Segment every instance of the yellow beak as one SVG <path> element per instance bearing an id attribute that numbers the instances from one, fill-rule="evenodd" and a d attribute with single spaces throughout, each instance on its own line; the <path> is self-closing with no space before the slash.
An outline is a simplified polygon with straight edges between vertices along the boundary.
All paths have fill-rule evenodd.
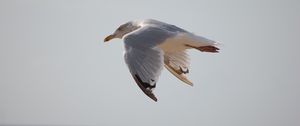
<path id="1" fill-rule="evenodd" d="M 114 36 L 113 34 L 108 36 L 104 39 L 104 42 L 107 42 L 114 38 L 115 38 L 115 34 Z"/>

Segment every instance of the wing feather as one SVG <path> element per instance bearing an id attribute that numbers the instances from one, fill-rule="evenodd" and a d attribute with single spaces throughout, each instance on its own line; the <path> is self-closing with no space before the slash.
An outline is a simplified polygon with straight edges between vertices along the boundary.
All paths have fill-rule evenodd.
<path id="1" fill-rule="evenodd" d="M 158 45 L 171 36 L 171 34 L 163 30 L 162 30 L 157 27 L 151 27 L 145 26 L 140 29 L 134 32 L 129 34 L 124 37 L 125 49 L 125 61 L 134 79 L 142 91 L 149 97 L 155 101 L 157 101 L 157 99 L 153 93 L 152 91 L 156 86 L 156 82 L 157 82 L 161 72 L 163 68 L 163 64 L 164 59 L 163 54 L 164 56 L 163 51 L 159 48 L 156 46 Z"/>
<path id="2" fill-rule="evenodd" d="M 153 93 L 152 92 L 155 87 L 162 69 L 163 63 L 163 55 L 161 50 L 157 49 L 147 49 L 147 51 L 143 50 L 146 52 L 141 52 L 140 49 L 134 48 L 133 48 L 129 50 L 131 51 L 126 51 L 124 57 L 125 57 L 125 61 L 134 79 L 143 92 L 148 96 L 155 101 L 157 101 L 157 99 Z M 150 58 L 152 57 L 157 57 L 155 58 Z"/>
<path id="3" fill-rule="evenodd" d="M 182 81 L 189 85 L 193 86 L 193 84 L 187 77 L 188 72 L 189 74 L 189 68 L 190 64 L 189 62 L 189 58 L 185 51 L 180 51 L 178 52 L 166 52 L 164 55 L 164 64 L 165 68 L 169 71 L 175 76 Z"/>

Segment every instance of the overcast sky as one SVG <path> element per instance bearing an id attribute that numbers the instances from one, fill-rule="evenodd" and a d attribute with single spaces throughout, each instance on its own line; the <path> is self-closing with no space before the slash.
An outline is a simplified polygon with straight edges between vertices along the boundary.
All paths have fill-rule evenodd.
<path id="1" fill-rule="evenodd" d="M 0 125 L 54 125 L 59 126 L 72 125 L 97 126 L 102 125 L 125 126 L 158 126 L 162 125 L 179 126 L 300 126 L 300 13 L 300 2 L 296 0 L 226 0 L 197 0 L 193 1 L 181 0 L 122 1 L 56 0 L 0 0 Z M 189 51 L 192 61 L 191 65 L 190 78 L 194 83 L 194 87 L 187 86 L 167 71 L 163 71 L 154 93 L 158 97 L 158 102 L 154 102 L 145 95 L 135 83 L 129 72 L 123 58 L 123 44 L 121 40 L 114 40 L 108 43 L 103 43 L 104 37 L 110 34 L 121 24 L 130 20 L 152 18 L 176 25 L 197 34 L 222 43 L 219 54 L 202 53 L 195 50 Z"/>

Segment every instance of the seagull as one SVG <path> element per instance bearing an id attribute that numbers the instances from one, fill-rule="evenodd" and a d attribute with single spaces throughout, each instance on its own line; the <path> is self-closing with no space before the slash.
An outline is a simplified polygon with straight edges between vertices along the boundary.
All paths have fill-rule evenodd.
<path id="1" fill-rule="evenodd" d="M 114 33 L 108 36 L 104 40 L 105 43 L 112 39 L 116 38 L 123 39 L 124 43 L 125 51 L 124 55 L 125 61 L 127 65 L 132 76 L 139 87 L 146 95 L 156 102 L 157 102 L 157 97 L 153 94 L 153 90 L 156 86 L 156 84 L 163 68 L 164 67 L 169 71 L 176 77 L 188 85 L 193 86 L 193 83 L 186 77 L 189 72 L 190 60 L 188 55 L 186 51 L 189 49 L 195 49 L 201 51 L 201 52 L 218 53 L 219 48 L 216 47 L 217 43 L 216 42 L 200 36 L 194 34 L 176 26 L 156 20 L 152 19 L 146 19 L 144 20 L 138 20 L 130 21 L 120 26 L 116 29 Z"/>

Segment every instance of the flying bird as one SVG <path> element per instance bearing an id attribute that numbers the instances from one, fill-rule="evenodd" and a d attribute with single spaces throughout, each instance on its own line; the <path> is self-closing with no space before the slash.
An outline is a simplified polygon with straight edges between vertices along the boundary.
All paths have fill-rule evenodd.
<path id="1" fill-rule="evenodd" d="M 112 39 L 116 38 L 123 39 L 125 48 L 124 58 L 129 70 L 135 81 L 142 91 L 149 97 L 155 101 L 157 101 L 157 97 L 153 94 L 153 90 L 156 86 L 156 84 L 163 68 L 164 67 L 180 80 L 189 85 L 193 86 L 193 84 L 187 77 L 189 70 L 190 60 L 188 55 L 186 52 L 187 49 L 196 49 L 202 52 L 218 53 L 219 48 L 216 47 L 217 43 L 213 41 L 203 37 L 194 34 L 190 32 L 178 27 L 174 25 L 151 19 L 147 19 L 143 20 L 138 20 L 130 21 L 118 27 L 114 33 L 108 36 L 104 40 L 105 43 Z"/>

